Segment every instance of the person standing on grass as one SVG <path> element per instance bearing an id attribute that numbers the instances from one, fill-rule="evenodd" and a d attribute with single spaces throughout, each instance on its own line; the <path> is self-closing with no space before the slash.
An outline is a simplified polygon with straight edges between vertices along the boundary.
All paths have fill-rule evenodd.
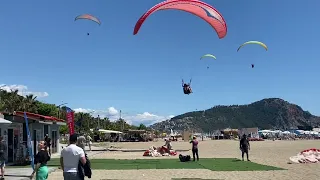
<path id="1" fill-rule="evenodd" d="M 240 149 L 242 152 L 242 161 L 244 161 L 244 155 L 245 153 L 247 157 L 247 161 L 251 161 L 249 159 L 249 153 L 248 153 L 250 149 L 250 144 L 248 139 L 247 138 L 246 134 L 243 134 L 243 135 L 240 141 Z"/>
<path id="2" fill-rule="evenodd" d="M 48 178 L 49 171 L 48 170 L 47 163 L 50 159 L 50 156 L 48 152 L 48 149 L 46 149 L 45 141 L 40 141 L 38 146 L 38 150 L 39 150 L 35 157 L 35 165 L 36 165 L 34 170 L 30 177 L 31 180 L 33 178 L 35 173 L 36 173 L 36 180 L 47 180 Z"/>
<path id="3" fill-rule="evenodd" d="M 198 142 L 195 135 L 194 137 L 193 135 L 193 140 L 189 142 L 192 143 L 192 147 L 193 161 L 195 161 L 195 155 L 197 157 L 197 161 L 199 161 L 198 148 Z"/>
<path id="4" fill-rule="evenodd" d="M 4 141 L 2 136 L 0 136 L 0 160 L 1 176 L 1 180 L 5 179 L 4 178 L 4 171 L 6 158 L 7 146 L 5 141 Z"/>
<path id="5" fill-rule="evenodd" d="M 76 145 L 77 141 L 77 135 L 75 134 L 71 134 L 69 140 L 69 146 L 65 148 L 61 151 L 60 164 L 60 165 L 63 170 L 63 172 L 64 180 L 79 180 L 81 179 L 78 173 L 78 167 L 79 163 L 83 163 L 81 164 L 84 165 L 86 164 L 86 159 L 85 154 L 82 148 L 81 148 Z"/>

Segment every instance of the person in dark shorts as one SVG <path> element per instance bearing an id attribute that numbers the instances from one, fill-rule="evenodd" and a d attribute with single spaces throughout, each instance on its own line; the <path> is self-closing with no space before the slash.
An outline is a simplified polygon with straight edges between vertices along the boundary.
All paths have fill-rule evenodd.
<path id="1" fill-rule="evenodd" d="M 244 161 L 244 155 L 245 153 L 247 157 L 247 161 L 251 161 L 249 159 L 249 153 L 248 153 L 250 149 L 250 144 L 248 139 L 247 138 L 246 134 L 243 134 L 243 135 L 240 141 L 240 149 L 242 152 L 242 161 Z"/>
<path id="2" fill-rule="evenodd" d="M 193 161 L 195 161 L 195 155 L 197 157 L 197 161 L 199 161 L 198 148 L 198 142 L 195 136 L 194 136 L 192 141 L 189 142 L 192 143 L 192 147 Z"/>
<path id="3" fill-rule="evenodd" d="M 49 134 L 46 134 L 44 139 L 45 143 L 45 144 L 46 151 L 47 149 L 51 157 L 51 140 L 48 135 Z"/>

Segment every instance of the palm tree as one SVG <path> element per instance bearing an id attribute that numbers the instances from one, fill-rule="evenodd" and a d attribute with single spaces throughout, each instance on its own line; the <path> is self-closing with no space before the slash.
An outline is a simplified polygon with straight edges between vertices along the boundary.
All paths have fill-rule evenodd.
<path id="1" fill-rule="evenodd" d="M 8 91 L 1 90 L 0 93 L 0 110 L 4 110 L 9 113 L 13 113 L 15 111 L 26 111 L 30 112 L 37 113 L 37 101 L 36 99 L 37 97 L 31 94 L 24 97 L 20 95 L 18 90 L 11 90 L 11 92 L 6 92 Z"/>
<path id="2" fill-rule="evenodd" d="M 1 89 L 0 90 L 0 112 L 4 110 L 5 108 L 5 104 L 3 100 L 5 91 Z"/>
<path id="3" fill-rule="evenodd" d="M 28 112 L 37 113 L 37 99 L 36 101 L 37 96 L 35 96 L 32 94 L 28 95 L 27 94 L 25 98 L 21 96 L 21 102 L 20 106 L 21 110 Z"/>
<path id="4" fill-rule="evenodd" d="M 148 128 L 143 124 L 141 123 L 138 128 L 140 130 L 146 130 Z"/>
<path id="5" fill-rule="evenodd" d="M 11 92 L 2 91 L 2 98 L 3 108 L 9 113 L 13 113 L 15 111 L 20 109 L 21 101 L 21 97 L 18 93 L 18 90 L 11 90 Z"/>

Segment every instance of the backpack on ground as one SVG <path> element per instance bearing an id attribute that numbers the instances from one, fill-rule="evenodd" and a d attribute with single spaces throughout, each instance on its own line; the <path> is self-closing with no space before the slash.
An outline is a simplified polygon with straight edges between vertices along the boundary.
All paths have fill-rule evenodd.
<path id="1" fill-rule="evenodd" d="M 191 160 L 191 159 L 190 155 L 182 155 L 180 154 L 179 156 L 180 162 L 187 162 Z"/>

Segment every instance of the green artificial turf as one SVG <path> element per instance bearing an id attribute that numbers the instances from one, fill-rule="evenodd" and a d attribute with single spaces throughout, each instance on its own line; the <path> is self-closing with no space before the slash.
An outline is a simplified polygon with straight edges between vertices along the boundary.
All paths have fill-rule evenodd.
<path id="1" fill-rule="evenodd" d="M 206 169 L 214 171 L 258 171 L 279 170 L 283 170 L 283 169 L 275 167 L 258 164 L 253 162 L 241 161 L 239 159 L 231 158 L 204 158 L 199 161 L 193 162 L 194 161 L 186 162 L 180 162 L 178 158 L 176 159 L 143 159 L 127 160 L 123 159 L 119 160 L 113 159 L 91 159 L 91 169 L 110 170 L 118 170 L 141 169 Z M 59 159 L 52 159 L 48 162 L 48 166 L 52 166 L 59 167 Z"/>

